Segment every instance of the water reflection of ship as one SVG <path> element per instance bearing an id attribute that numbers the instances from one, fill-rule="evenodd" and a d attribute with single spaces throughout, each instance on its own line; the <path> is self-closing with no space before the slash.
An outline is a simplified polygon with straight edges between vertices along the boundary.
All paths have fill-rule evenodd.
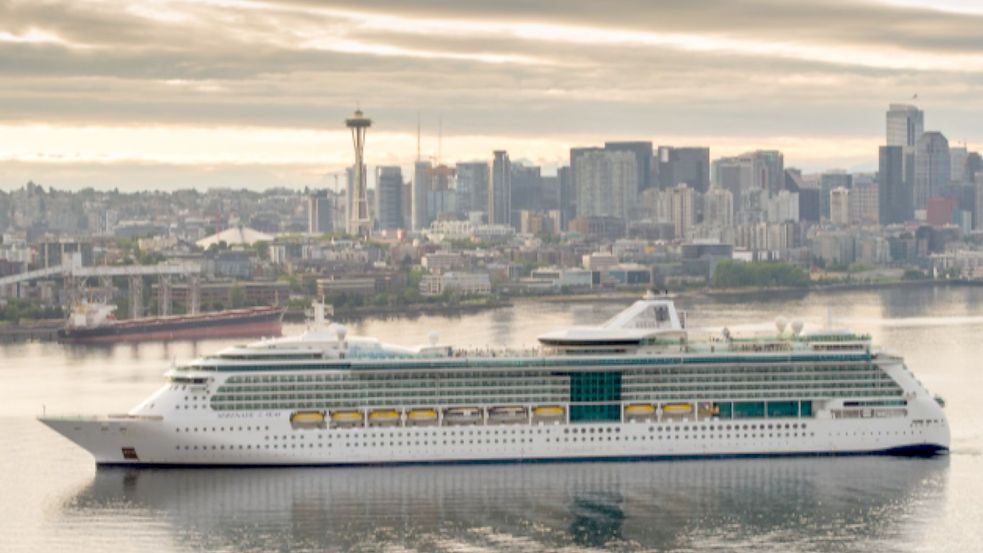
<path id="1" fill-rule="evenodd" d="M 176 538 L 221 549 L 262 550 L 271 543 L 303 545 L 316 549 L 381 548 L 393 544 L 427 551 L 481 547 L 495 549 L 546 549 L 570 546 L 673 549 L 697 547 L 722 540 L 733 545 L 759 543 L 763 535 L 790 542 L 804 541 L 812 547 L 874 540 L 905 533 L 911 522 L 940 512 L 949 458 L 903 459 L 873 457 L 844 459 L 785 459 L 714 462 L 500 466 L 401 467 L 384 469 L 272 469 L 136 471 L 104 468 L 63 510 L 66 517 L 114 516 L 114 510 L 143 511 L 170 524 Z"/>

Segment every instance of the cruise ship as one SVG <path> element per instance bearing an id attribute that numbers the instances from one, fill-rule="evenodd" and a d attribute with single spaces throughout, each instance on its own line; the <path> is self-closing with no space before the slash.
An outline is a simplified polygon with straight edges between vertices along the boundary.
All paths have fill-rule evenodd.
<path id="1" fill-rule="evenodd" d="M 777 321 L 774 336 L 736 337 L 725 329 L 718 335 L 692 336 L 670 296 L 649 294 L 599 326 L 566 328 L 538 336 L 539 346 L 528 350 L 465 350 L 441 344 L 437 335 L 419 347 L 402 347 L 366 337 L 352 337 L 342 325 L 314 326 L 302 334 L 231 347 L 167 371 L 165 385 L 126 414 L 89 417 L 41 417 L 41 421 L 91 453 L 99 465 L 158 466 L 272 466 L 640 460 L 759 456 L 876 454 L 929 455 L 948 452 L 950 433 L 941 398 L 934 397 L 904 364 L 902 358 L 873 348 L 869 336 L 842 331 L 803 332 L 802 321 Z"/>

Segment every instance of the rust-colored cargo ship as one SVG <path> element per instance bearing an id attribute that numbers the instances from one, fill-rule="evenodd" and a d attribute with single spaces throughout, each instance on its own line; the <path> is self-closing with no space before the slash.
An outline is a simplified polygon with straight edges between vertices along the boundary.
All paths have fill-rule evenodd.
<path id="1" fill-rule="evenodd" d="M 286 308 L 272 306 L 252 307 L 189 315 L 178 315 L 117 320 L 114 316 L 115 305 L 86 303 L 79 306 L 72 313 L 65 328 L 59 331 L 59 340 L 72 343 L 111 343 L 115 342 L 215 338 L 280 336 L 282 328 L 282 318 Z"/>

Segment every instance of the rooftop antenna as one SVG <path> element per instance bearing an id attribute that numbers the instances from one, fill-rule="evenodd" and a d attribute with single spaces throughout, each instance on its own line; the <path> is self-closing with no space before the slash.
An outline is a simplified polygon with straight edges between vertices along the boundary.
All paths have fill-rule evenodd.
<path id="1" fill-rule="evenodd" d="M 418 110 L 417 117 L 417 130 L 416 153 L 416 160 L 417 162 L 421 161 L 421 132 L 420 113 Z"/>

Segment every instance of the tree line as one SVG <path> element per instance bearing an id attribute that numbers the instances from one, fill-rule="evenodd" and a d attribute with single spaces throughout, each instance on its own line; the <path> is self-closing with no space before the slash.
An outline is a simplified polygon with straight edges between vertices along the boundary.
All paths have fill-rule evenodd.
<path id="1" fill-rule="evenodd" d="M 724 260 L 717 264 L 713 274 L 712 286 L 716 288 L 769 287 L 807 287 L 810 281 L 808 273 L 802 268 L 793 264 L 777 262 L 743 262 L 731 260 Z"/>

